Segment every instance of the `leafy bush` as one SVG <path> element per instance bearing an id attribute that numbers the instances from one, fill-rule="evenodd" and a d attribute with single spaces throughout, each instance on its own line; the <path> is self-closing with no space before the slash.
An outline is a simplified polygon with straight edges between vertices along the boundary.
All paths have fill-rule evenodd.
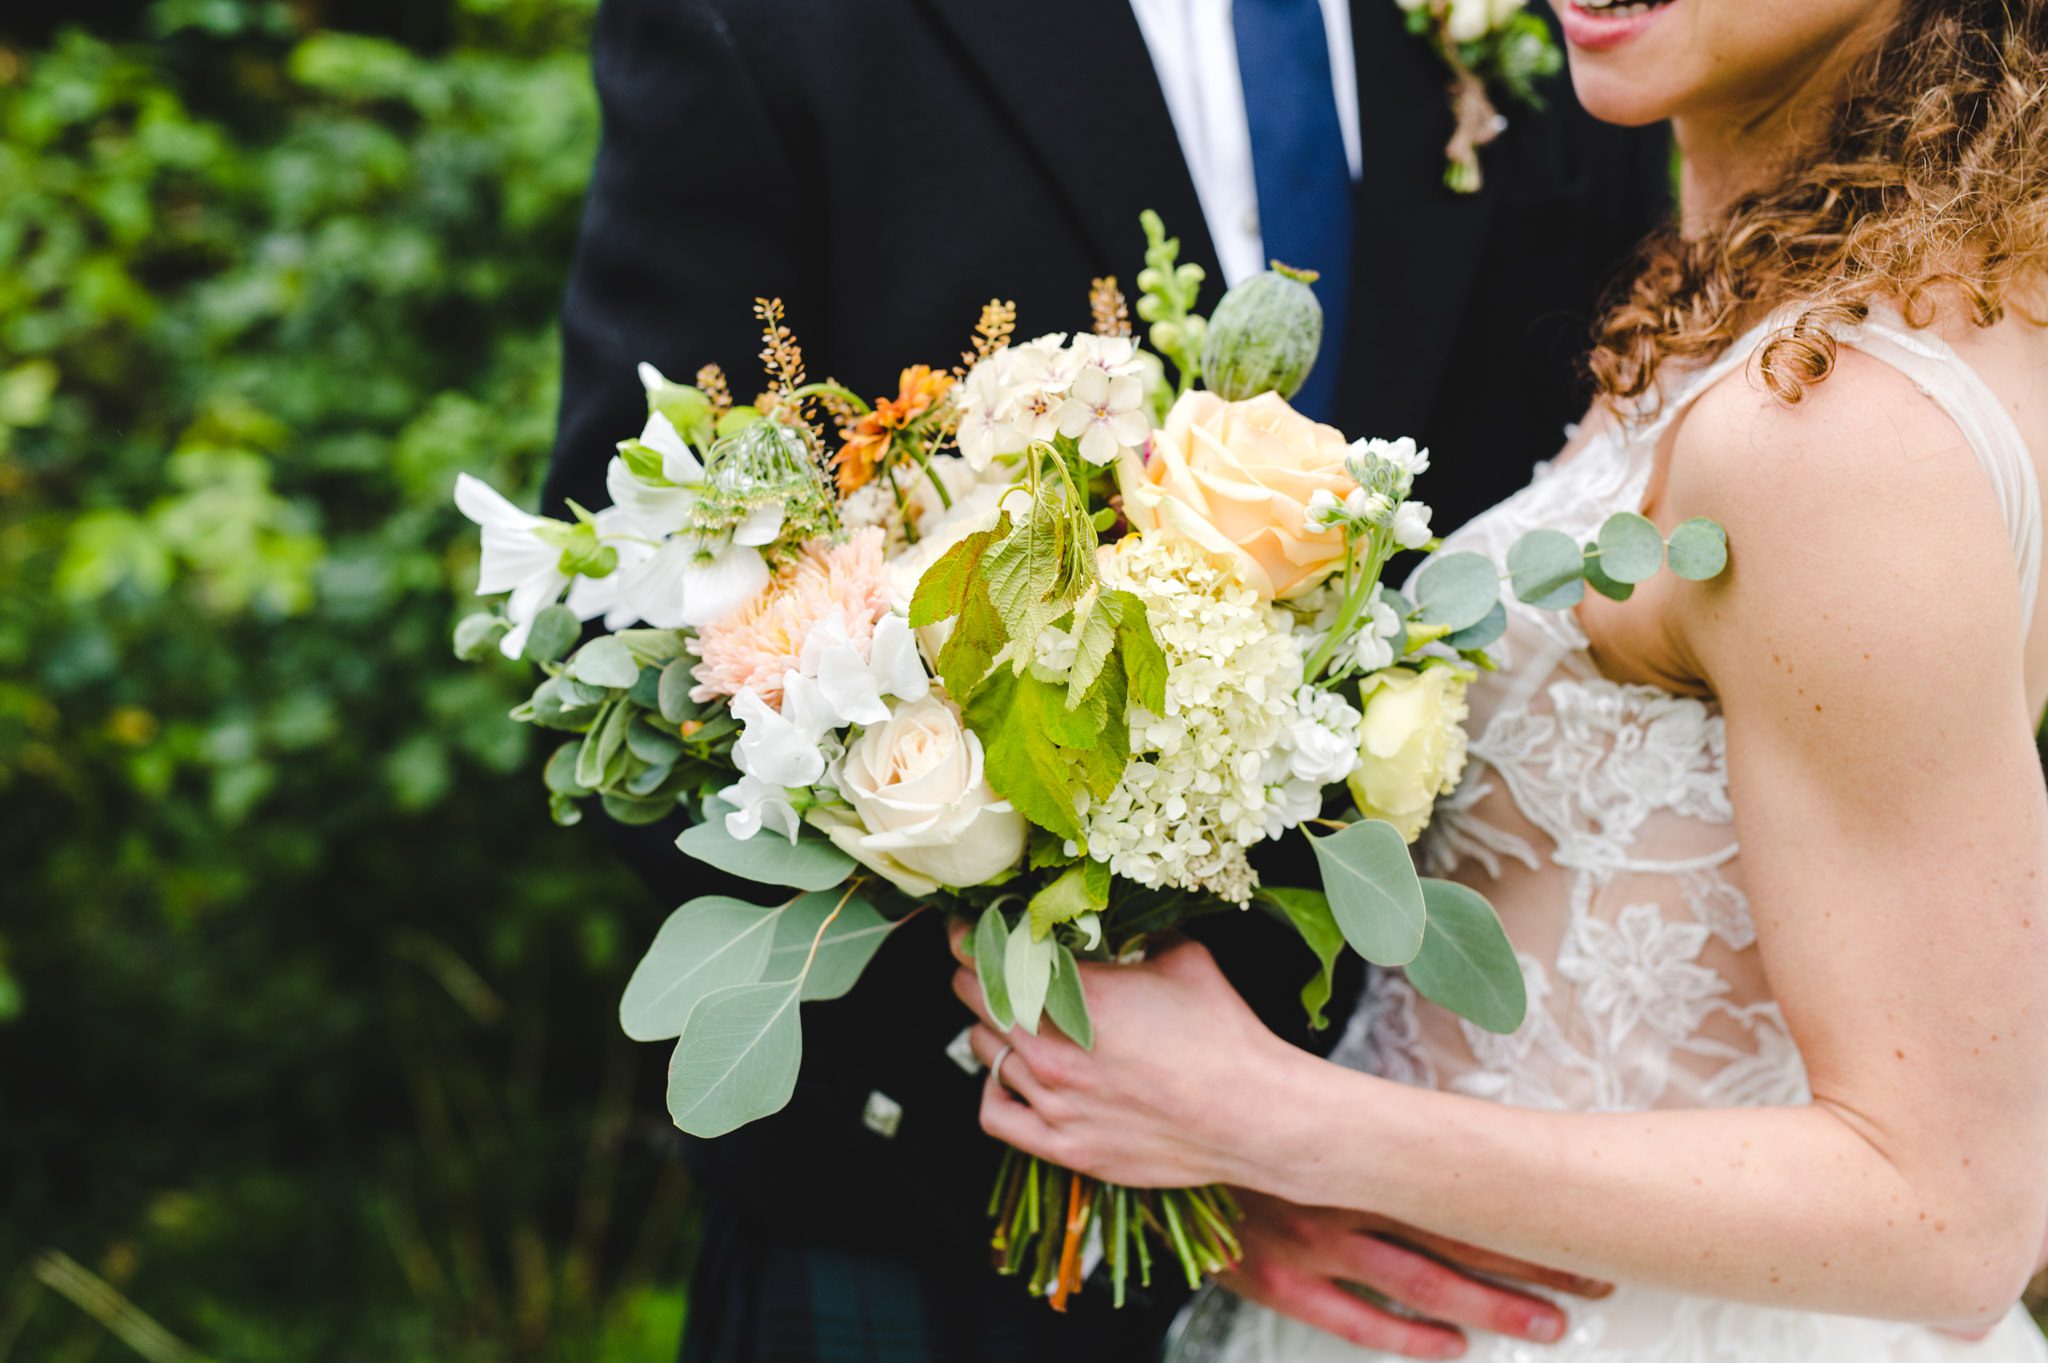
<path id="1" fill-rule="evenodd" d="M 553 323 L 596 124 L 583 44 L 593 0 L 448 0 L 357 12 L 252 0 L 158 0 L 86 30 L 0 37 L 0 852 L 0 1276 L 0 1357 L 85 1357 L 106 1318 L 140 1310 L 163 1328 L 121 1337 L 152 1358 L 181 1346 L 244 1360 L 664 1356 L 681 1307 L 670 1282 L 685 1188 L 651 1077 L 610 1022 L 629 946 L 651 932 L 651 904 L 585 839 L 549 826 L 526 733 L 503 717 L 525 678 L 459 666 L 446 643 L 475 562 L 447 496 L 458 469 L 533 489 L 552 433 L 557 364 Z"/>

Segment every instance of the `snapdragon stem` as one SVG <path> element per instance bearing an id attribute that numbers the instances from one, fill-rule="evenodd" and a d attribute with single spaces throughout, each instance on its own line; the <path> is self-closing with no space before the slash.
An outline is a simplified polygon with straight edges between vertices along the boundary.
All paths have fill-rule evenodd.
<path id="1" fill-rule="evenodd" d="M 1334 656 L 1340 642 L 1352 634 L 1368 604 L 1389 555 L 1380 531 L 1375 530 L 1366 532 L 1362 561 L 1356 554 L 1347 554 L 1345 595 L 1336 622 L 1305 663 L 1305 675 L 1312 682 L 1320 677 Z M 1358 570 L 1353 577 L 1354 564 Z"/>

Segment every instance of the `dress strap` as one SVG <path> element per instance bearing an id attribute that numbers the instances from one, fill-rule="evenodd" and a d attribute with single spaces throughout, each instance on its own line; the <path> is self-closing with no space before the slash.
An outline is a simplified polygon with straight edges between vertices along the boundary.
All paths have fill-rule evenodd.
<path id="1" fill-rule="evenodd" d="M 2025 623 L 2031 625 L 2037 598 L 2043 551 L 2043 515 L 2038 477 L 2027 443 L 2003 402 L 1975 370 L 1945 340 L 1931 330 L 1910 328 L 1895 311 L 1874 308 L 1864 324 L 1841 332 L 1840 341 L 1898 371 L 1941 408 L 1962 433 L 1991 482 L 2006 525 L 2019 572 Z"/>

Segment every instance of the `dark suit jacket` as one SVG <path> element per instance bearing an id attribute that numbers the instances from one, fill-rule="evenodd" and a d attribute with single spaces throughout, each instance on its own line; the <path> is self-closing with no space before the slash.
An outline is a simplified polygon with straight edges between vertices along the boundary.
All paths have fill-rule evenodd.
<path id="1" fill-rule="evenodd" d="M 1143 259 L 1138 212 L 1154 207 L 1212 277 L 1203 305 L 1220 293 L 1213 251 L 1143 40 L 1127 5 L 1106 0 L 605 0 L 594 47 L 605 129 L 566 305 L 563 412 L 547 500 L 602 505 L 605 461 L 645 415 L 634 363 L 644 360 L 681 379 L 715 359 L 743 398 L 759 386 L 752 298 L 782 296 L 815 376 L 831 374 L 867 395 L 893 393 L 899 366 L 952 363 L 985 299 L 1014 299 L 1022 335 L 1087 327 L 1089 278 L 1113 272 L 1130 281 Z M 1388 0 L 1355 0 L 1354 17 L 1363 138 L 1349 354 L 1322 358 L 1343 368 L 1339 423 L 1349 435 L 1415 435 L 1435 452 L 1421 491 L 1446 530 L 1521 485 L 1584 405 L 1576 365 L 1599 291 L 1667 208 L 1668 151 L 1662 134 L 1596 126 L 1557 81 L 1548 114 L 1513 111 L 1511 128 L 1484 155 L 1486 191 L 1463 198 L 1441 188 L 1442 147 L 1450 132 L 1445 71 Z M 949 964 L 937 922 L 928 916 L 892 939 L 849 999 L 808 1008 L 804 1078 L 787 1112 L 692 1152 L 707 1181 L 787 1236 L 855 1245 L 978 1253 L 995 1149 L 974 1124 L 979 1086 L 941 1053 L 968 1019 L 948 993 Z M 1293 995 L 1312 966 L 1306 950 L 1277 936 L 1221 953 L 1268 1018 L 1305 1040 Z M 658 835 L 612 834 L 668 904 L 722 885 Z M 871 1090 L 904 1106 L 900 1134 L 885 1141 L 860 1122 Z M 1224 927 L 1255 937 L 1251 920 Z"/>

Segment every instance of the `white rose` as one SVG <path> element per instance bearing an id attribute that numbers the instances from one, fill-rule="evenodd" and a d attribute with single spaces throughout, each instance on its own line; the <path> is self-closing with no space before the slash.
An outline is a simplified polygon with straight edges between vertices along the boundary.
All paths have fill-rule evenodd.
<path id="1" fill-rule="evenodd" d="M 812 817 L 838 847 L 910 895 L 929 895 L 939 888 L 977 886 L 1016 864 L 1025 850 L 1026 820 L 993 792 L 984 778 L 982 745 L 946 700 L 932 696 L 896 705 L 887 721 L 866 728 L 848 750 L 836 781 L 851 810 L 820 811 Z"/>
<path id="2" fill-rule="evenodd" d="M 1363 717 L 1359 726 L 1361 764 L 1349 777 L 1349 788 L 1362 815 L 1391 822 L 1408 842 L 1414 842 L 1429 822 L 1436 799 L 1456 789 L 1466 765 L 1467 739 L 1463 726 L 1469 712 L 1464 695 L 1471 675 L 1454 666 L 1433 666 L 1422 669 L 1390 668 L 1367 678 L 1362 689 Z"/>
<path id="3" fill-rule="evenodd" d="M 1445 33 L 1453 43 L 1472 42 L 1484 37 L 1491 29 L 1490 0 L 1452 0 Z"/>

